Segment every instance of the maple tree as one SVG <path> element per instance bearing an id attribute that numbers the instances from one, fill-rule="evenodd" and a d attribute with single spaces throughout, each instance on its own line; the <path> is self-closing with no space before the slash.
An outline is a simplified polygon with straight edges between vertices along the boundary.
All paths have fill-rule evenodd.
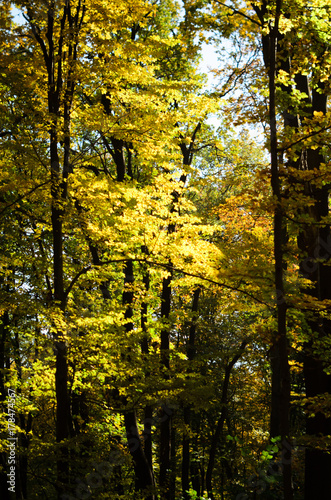
<path id="1" fill-rule="evenodd" d="M 268 124 L 269 145 L 271 156 L 271 187 L 275 197 L 274 214 L 274 230 L 275 288 L 278 294 L 278 317 L 274 349 L 271 359 L 273 370 L 273 401 L 271 413 L 271 435 L 282 435 L 284 454 L 287 448 L 288 463 L 284 465 L 284 498 L 293 498 L 291 473 L 290 416 L 290 386 L 289 359 L 290 353 L 299 348 L 299 356 L 303 362 L 303 374 L 307 399 L 314 398 L 328 400 L 329 388 L 328 362 L 320 350 L 321 345 L 327 343 L 329 319 L 325 308 L 329 298 L 329 255 L 327 242 L 329 237 L 328 204 L 328 153 L 325 133 L 328 128 L 327 89 L 328 69 L 327 57 L 328 23 L 327 5 L 316 2 L 310 4 L 279 2 L 267 2 L 237 5 L 233 3 L 214 2 L 214 12 L 219 11 L 219 25 L 224 31 L 224 18 L 230 16 L 237 17 L 234 25 L 242 35 L 246 32 L 246 47 L 251 46 L 252 54 L 256 49 L 256 40 L 261 39 L 264 70 L 258 57 L 255 62 L 246 58 L 246 67 L 235 68 L 234 75 L 247 74 L 245 97 L 242 101 L 244 113 L 250 122 L 255 121 L 253 112 L 262 111 L 260 117 Z M 329 496 L 329 480 L 326 472 L 329 468 L 329 455 L 317 437 L 320 433 L 326 437 L 329 432 L 328 412 L 318 406 L 310 415 L 312 404 L 307 412 L 307 434 L 312 436 L 306 449 L 305 470 L 305 498 Z M 289 252 L 296 252 L 295 264 L 304 279 L 298 282 L 296 290 L 289 288 L 287 273 Z M 302 334 L 297 338 L 292 337 L 289 330 L 290 318 L 293 308 L 301 321 Z M 251 92 L 258 88 L 262 91 L 259 103 Z M 252 31 L 258 35 L 251 45 Z M 249 89 L 250 81 L 254 86 Z"/>
<path id="2" fill-rule="evenodd" d="M 328 205 L 329 119 L 327 105 L 329 68 L 327 8 L 316 0 L 310 6 L 267 1 L 260 3 L 186 2 L 158 1 L 91 2 L 87 0 L 15 3 L 24 18 L 13 18 L 11 2 L 3 2 L 0 9 L 1 172 L 0 177 L 1 257 L 0 280 L 0 378 L 2 435 L 0 481 L 1 497 L 8 499 L 7 396 L 9 386 L 16 389 L 16 432 L 18 437 L 15 498 L 145 498 L 149 500 L 253 498 L 307 498 L 329 496 L 329 362 L 327 353 L 329 321 L 329 224 Z M 207 93 L 197 67 L 201 42 L 208 37 L 235 48 L 219 70 L 219 86 Z M 253 137 L 252 125 L 263 122 L 271 159 L 270 164 L 260 138 Z M 223 115 L 218 131 L 206 122 L 210 112 Z M 293 435 L 305 452 L 293 445 Z M 305 460 L 305 477 L 299 472 Z"/>

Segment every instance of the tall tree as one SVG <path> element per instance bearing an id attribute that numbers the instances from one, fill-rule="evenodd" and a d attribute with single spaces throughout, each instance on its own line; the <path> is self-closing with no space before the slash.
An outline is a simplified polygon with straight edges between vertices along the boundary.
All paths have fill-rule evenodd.
<path id="1" fill-rule="evenodd" d="M 287 360 L 288 352 L 286 336 L 286 308 L 294 306 L 288 295 L 289 286 L 284 280 L 288 256 L 287 250 L 289 238 L 285 236 L 287 224 L 297 237 L 297 251 L 300 256 L 296 262 L 305 280 L 300 288 L 304 296 L 302 310 L 304 319 L 302 328 L 310 331 L 306 335 L 303 347 L 304 373 L 308 402 L 318 398 L 328 398 L 330 384 L 326 361 L 319 347 L 326 342 L 329 325 L 329 319 L 320 315 L 315 306 L 319 301 L 321 309 L 329 298 L 329 253 L 327 241 L 329 237 L 328 206 L 329 181 L 324 167 L 328 160 L 328 152 L 325 146 L 324 132 L 328 128 L 327 99 L 329 90 L 325 83 L 329 69 L 328 56 L 326 50 L 329 35 L 325 24 L 328 16 L 318 2 L 306 6 L 296 3 L 291 5 L 277 1 L 240 5 L 215 2 L 220 8 L 220 26 L 228 15 L 235 17 L 234 30 L 239 25 L 242 34 L 248 25 L 260 31 L 265 68 L 269 74 L 268 105 L 269 144 L 271 155 L 271 184 L 276 202 L 274 225 L 275 257 L 275 277 L 278 305 L 278 333 L 272 353 L 273 377 L 272 434 L 289 435 L 288 419 L 290 380 Z M 326 470 L 330 468 L 329 458 L 323 449 L 312 444 L 306 448 L 305 489 L 305 498 L 330 495 L 330 485 Z M 307 416 L 307 434 L 314 437 L 320 432 L 326 435 L 329 431 L 329 418 L 321 409 L 315 416 Z M 290 458 L 285 449 L 291 447 L 286 445 L 284 449 L 285 458 L 284 477 L 286 494 L 291 498 L 291 488 L 289 476 L 285 477 L 290 468 Z M 255 95 L 250 110 L 260 110 Z M 277 113 L 284 117 L 276 123 Z M 323 181 L 317 181 L 322 175 Z M 246 93 L 246 103 L 249 98 Z"/>

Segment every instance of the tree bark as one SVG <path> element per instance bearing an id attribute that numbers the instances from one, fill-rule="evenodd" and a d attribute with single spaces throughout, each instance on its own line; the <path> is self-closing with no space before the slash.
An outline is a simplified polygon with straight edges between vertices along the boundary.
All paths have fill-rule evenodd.
<path id="1" fill-rule="evenodd" d="M 153 472 L 144 452 L 139 434 L 139 431 L 136 418 L 136 413 L 135 409 L 129 409 L 124 412 L 124 420 L 128 444 L 129 450 L 134 463 L 135 477 L 135 488 L 137 492 L 144 493 L 148 492 L 150 494 L 146 498 L 146 500 L 155 500 L 155 493 L 154 495 L 155 486 Z M 123 304 L 126 305 L 125 318 L 128 320 L 125 325 L 126 332 L 129 334 L 133 329 L 133 324 L 132 320 L 133 312 L 132 306 L 134 294 L 132 288 L 131 288 L 134 282 L 133 265 L 132 260 L 127 260 L 125 267 L 125 274 L 123 298 Z"/>
<path id="2" fill-rule="evenodd" d="M 133 461 L 135 473 L 135 488 L 137 492 L 145 494 L 146 500 L 155 500 L 155 496 L 154 492 L 155 488 L 153 473 L 150 467 L 143 449 L 139 434 L 136 418 L 136 414 L 134 410 L 130 410 L 124 413 L 124 420 L 129 450 Z"/>
<path id="3" fill-rule="evenodd" d="M 1 315 L 0 326 L 0 408 L 5 412 L 7 412 L 7 408 L 5 402 L 8 392 L 5 387 L 6 378 L 6 371 L 9 367 L 7 362 L 8 354 L 6 347 L 9 341 L 9 332 L 8 328 L 10 321 L 8 312 L 6 311 Z M 8 490 L 7 476 L 8 470 L 8 462 L 7 464 L 8 457 L 6 452 L 0 452 L 0 495 L 2 500 L 10 500 L 10 494 Z M 7 435 L 3 435 L 3 439 L 7 439 Z"/>
<path id="4" fill-rule="evenodd" d="M 315 202 L 309 213 L 312 220 L 311 225 L 305 228 L 299 235 L 299 247 L 305 253 L 306 258 L 301 264 L 301 272 L 313 283 L 313 287 L 305 291 L 309 295 L 320 301 L 331 298 L 331 269 L 329 264 L 331 256 L 331 248 L 330 243 L 331 237 L 330 226 L 322 223 L 323 218 L 329 215 L 328 199 L 329 195 L 329 186 L 317 187 L 307 184 L 306 190 Z M 304 490 L 305 500 L 313 498 L 331 498 L 331 455 L 319 445 L 312 444 L 306 448 L 305 459 L 305 483 Z M 316 347 L 313 334 L 311 338 L 306 344 L 304 351 L 304 374 L 307 398 L 313 398 L 317 396 L 331 394 L 331 376 L 326 374 L 324 369 L 323 354 L 320 347 Z M 317 436 L 321 437 L 331 435 L 331 420 L 319 411 L 313 417 L 308 414 L 306 418 L 306 433 L 313 438 Z M 317 335 L 317 343 L 322 342 L 331 335 L 331 321 L 315 311 L 308 323 L 312 333 Z M 324 85 L 320 84 L 318 89 L 312 91 L 312 112 L 317 111 L 327 113 L 327 97 L 324 92 Z M 307 151 L 305 168 L 311 170 L 319 170 L 324 158 L 319 149 Z"/>
<path id="5" fill-rule="evenodd" d="M 274 213 L 274 244 L 275 278 L 277 317 L 277 330 L 273 343 L 273 348 L 278 357 L 277 365 L 279 370 L 278 375 L 280 382 L 280 392 L 273 395 L 272 417 L 276 413 L 276 418 L 279 423 L 279 433 L 281 440 L 283 463 L 283 482 L 284 500 L 293 500 L 292 474 L 290 434 L 290 403 L 291 383 L 288 359 L 288 350 L 287 327 L 286 323 L 287 307 L 284 285 L 284 253 L 283 244 L 284 226 L 282 200 L 279 172 L 277 127 L 276 114 L 276 89 L 275 80 L 277 72 L 277 54 L 279 31 L 279 20 L 282 4 L 281 0 L 277 0 L 275 17 L 273 26 L 270 25 L 269 44 L 270 55 L 269 60 L 270 64 L 269 71 L 269 110 L 270 132 L 271 178 L 272 191 L 276 201 Z"/>
<path id="6" fill-rule="evenodd" d="M 41 35 L 41 31 L 35 19 L 33 10 L 28 6 L 27 15 L 34 36 L 43 54 L 48 80 L 48 109 L 50 118 L 50 141 L 49 145 L 50 159 L 51 193 L 51 217 L 53 240 L 53 283 L 54 291 L 52 299 L 52 305 L 58 315 L 64 317 L 66 306 L 66 297 L 64 285 L 63 252 L 63 221 L 67 196 L 67 179 L 71 169 L 69 160 L 70 152 L 70 115 L 75 86 L 74 71 L 74 66 L 77 59 L 78 35 L 85 11 L 85 7 L 79 2 L 76 6 L 76 11 L 73 17 L 71 12 L 72 4 L 68 0 L 59 11 L 59 31 L 57 35 L 54 25 L 56 15 L 54 1 L 49 4 L 47 14 L 47 29 L 45 33 L 47 45 Z M 54 344 L 56 355 L 55 389 L 56 395 L 56 439 L 58 443 L 65 442 L 69 436 L 71 426 L 68 387 L 67 345 L 65 338 L 65 332 L 56 328 L 54 336 Z M 57 486 L 59 498 L 66 490 L 69 483 L 69 474 L 68 451 L 65 444 L 60 447 L 57 465 Z M 59 125 L 64 135 L 63 150 L 63 166 L 60 168 L 58 131 Z M 61 93 L 64 97 L 61 101 Z"/>
<path id="7" fill-rule="evenodd" d="M 171 500 L 170 482 L 171 460 L 171 422 L 172 416 L 165 404 L 161 409 L 160 428 L 160 460 L 159 483 L 161 491 L 161 500 Z M 170 349 L 169 328 L 166 323 L 161 331 L 161 343 L 160 347 L 161 359 L 161 366 L 164 371 L 164 379 L 169 379 L 168 371 L 170 367 L 170 356 L 169 358 Z M 168 277 L 163 279 L 161 301 L 161 315 L 162 319 L 165 323 L 169 320 L 169 318 L 171 307 L 171 288 L 172 272 Z"/>
<path id="8" fill-rule="evenodd" d="M 162 500 L 172 500 L 171 485 L 171 457 L 175 452 L 171 447 L 172 412 L 165 406 L 161 411 L 160 444 L 160 474 L 159 478 Z M 169 265 L 170 275 L 163 279 L 161 301 L 161 316 L 167 324 L 171 309 L 171 292 L 172 270 L 172 263 L 169 259 Z M 161 332 L 161 365 L 164 370 L 164 378 L 167 379 L 170 366 L 169 350 L 170 348 L 169 329 L 167 325 Z M 196 137 L 201 127 L 199 122 L 193 132 L 189 146 L 184 141 L 180 143 L 184 168 L 191 165 L 194 154 L 194 148 Z M 174 213 L 180 196 L 175 189 L 172 193 L 173 202 L 170 213 Z M 168 227 L 168 234 L 176 232 L 176 225 L 172 222 Z M 187 178 L 187 174 L 184 170 L 179 181 L 185 184 Z"/>
<path id="9" fill-rule="evenodd" d="M 146 405 L 144 412 L 144 428 L 143 432 L 144 442 L 144 450 L 146 457 L 148 463 L 152 472 L 153 472 L 153 461 L 152 438 L 153 409 L 151 405 Z M 141 350 L 143 355 L 143 359 L 148 356 L 149 352 L 149 343 L 147 327 L 147 321 L 148 305 L 146 300 L 144 300 L 141 306 L 141 328 L 144 335 L 141 344 Z M 143 264 L 143 282 L 145 289 L 146 294 L 149 290 L 150 286 L 150 278 L 149 273 L 147 267 Z M 144 244 L 142 247 L 142 253 L 148 257 L 148 249 Z M 145 376 L 147 379 L 150 375 L 148 370 L 145 374 Z"/>
<path id="10" fill-rule="evenodd" d="M 189 475 L 190 469 L 190 439 L 188 431 L 191 425 L 191 410 L 189 406 L 184 406 L 184 423 L 185 427 L 182 446 L 182 495 L 185 500 L 189 500 L 189 496 L 188 491 L 190 487 Z M 187 348 L 187 355 L 189 364 L 194 359 L 196 350 L 195 346 L 196 326 L 196 318 L 195 316 L 198 310 L 199 299 L 201 291 L 200 286 L 193 292 L 192 313 L 193 315 L 190 327 Z M 189 367 L 188 371 L 190 374 L 191 370 Z"/>
<path id="11" fill-rule="evenodd" d="M 221 415 L 217 423 L 215 431 L 211 443 L 208 465 L 206 473 L 206 488 L 210 499 L 213 500 L 215 499 L 213 492 L 212 483 L 212 479 L 217 449 L 223 429 L 224 423 L 227 416 L 228 409 L 227 406 L 228 392 L 231 372 L 233 368 L 236 363 L 240 358 L 247 344 L 248 343 L 244 340 L 241 344 L 239 348 L 239 352 L 235 355 L 225 369 L 225 372 L 222 390 L 221 405 Z"/>
<path id="12" fill-rule="evenodd" d="M 269 83 L 269 115 L 270 137 L 271 177 L 271 187 L 275 202 L 273 221 L 274 259 L 274 269 L 275 275 L 274 280 L 276 299 L 277 330 L 274 332 L 270 354 L 272 373 L 272 385 L 270 431 L 271 437 L 280 435 L 283 460 L 283 484 L 284 500 L 293 500 L 290 433 L 290 404 L 291 382 L 288 358 L 287 318 L 287 304 L 284 283 L 284 270 L 286 266 L 284 258 L 284 237 L 286 230 L 282 204 L 283 198 L 279 170 L 276 95 L 276 76 L 281 64 L 278 60 L 278 52 L 281 35 L 279 31 L 279 20 L 282 9 L 282 0 L 276 0 L 274 20 L 268 24 L 269 35 L 262 35 L 263 49 L 265 67 L 268 71 Z M 267 13 L 269 2 L 265 1 L 259 6 L 253 5 L 263 27 L 266 23 L 264 17 Z"/>
<path id="13" fill-rule="evenodd" d="M 152 445 L 150 433 L 148 434 L 151 423 L 152 408 L 145 408 L 145 423 L 143 436 L 148 437 L 143 448 L 139 433 L 137 422 L 136 410 L 132 408 L 124 411 L 124 420 L 129 450 L 134 463 L 135 477 L 135 488 L 137 492 L 143 493 L 150 492 L 146 500 L 155 500 L 155 484 L 152 466 Z M 131 161 L 131 152 L 129 147 L 123 140 L 112 137 L 108 140 L 102 133 L 102 139 L 104 144 L 114 161 L 116 168 L 116 180 L 121 183 L 125 181 L 125 176 L 129 175 L 132 180 L 133 176 Z M 124 289 L 122 299 L 124 306 L 126 304 L 125 317 L 128 321 L 125 324 L 125 329 L 128 334 L 133 330 L 134 326 L 132 321 L 133 313 L 132 305 L 134 296 L 132 288 L 134 281 L 133 262 L 129 258 L 126 262 L 124 270 Z M 111 114 L 111 102 L 106 94 L 102 96 L 102 104 L 107 115 Z M 141 313 L 141 324 L 143 331 L 146 326 L 147 305 L 143 305 Z M 147 340 L 141 343 L 142 352 L 148 353 L 148 345 Z M 149 284 L 148 274 L 145 274 L 144 281 L 146 290 L 148 290 Z M 125 152 L 127 152 L 127 163 L 126 161 Z M 96 249 L 94 249 L 94 254 L 96 257 Z"/>

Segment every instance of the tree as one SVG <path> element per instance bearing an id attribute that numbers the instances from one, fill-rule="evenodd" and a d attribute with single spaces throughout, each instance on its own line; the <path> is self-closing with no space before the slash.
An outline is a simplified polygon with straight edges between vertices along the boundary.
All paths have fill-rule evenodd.
<path id="1" fill-rule="evenodd" d="M 174 37 L 173 42 L 153 34 L 153 6 L 137 2 L 135 6 L 124 4 L 117 15 L 110 4 L 104 7 L 77 2 L 45 5 L 36 3 L 21 6 L 27 23 L 12 28 L 12 36 L 3 60 L 10 60 L 4 82 L 13 81 L 13 92 L 4 86 L 5 109 L 14 124 L 3 132 L 3 149 L 13 150 L 2 180 L 4 186 L 3 213 L 15 205 L 12 217 L 20 229 L 22 261 L 16 262 L 14 272 L 22 277 L 22 285 L 38 303 L 33 321 L 37 335 L 33 340 L 36 344 L 43 343 L 51 359 L 41 359 L 51 377 L 55 376 L 57 461 L 57 478 L 51 477 L 60 498 L 67 492 L 75 469 L 71 461 L 79 456 L 71 448 L 77 442 L 84 450 L 83 432 L 96 409 L 86 408 L 86 399 L 91 393 L 85 365 L 77 359 L 83 353 L 82 340 L 86 341 L 89 319 L 99 314 L 101 321 L 93 327 L 117 336 L 129 350 L 128 363 L 134 358 L 126 336 L 132 331 L 131 316 L 133 261 L 130 251 L 141 262 L 146 261 L 146 237 L 154 246 L 154 256 L 159 248 L 158 238 L 164 243 L 162 224 L 170 218 L 177 219 L 170 208 L 176 189 L 181 189 L 174 177 L 178 157 L 177 146 L 178 124 L 184 113 L 175 111 L 183 93 L 189 97 L 190 87 L 197 88 L 196 83 L 167 82 L 168 75 L 162 80 L 160 67 L 153 62 L 165 57 L 173 46 L 178 46 L 174 58 L 179 58 L 181 43 Z M 118 279 L 111 287 L 112 276 L 121 276 L 124 263 L 125 283 L 121 308 L 109 308 L 111 297 L 118 297 Z M 141 458 L 132 448 L 137 487 L 142 490 L 149 486 L 141 477 L 146 474 L 140 470 L 145 459 L 140 445 Z M 132 440 L 135 413 L 121 407 L 124 412 L 128 440 Z M 87 353 L 93 359 L 101 335 L 89 335 Z M 109 360 L 105 363 L 97 350 L 96 361 L 99 371 L 109 371 Z M 30 356 L 25 362 L 27 371 L 35 369 L 40 361 L 38 352 L 36 360 Z M 9 107 L 12 101 L 26 109 L 22 117 L 15 116 L 16 110 Z M 141 219 L 133 234 L 132 222 L 140 204 Z M 116 393 L 124 381 L 110 376 Z M 10 315 L 11 328 L 18 328 L 13 314 L 5 309 L 4 314 Z M 109 313 L 117 317 L 113 327 L 106 326 Z M 112 34 L 104 37 L 101 30 L 110 23 Z M 131 397 L 118 400 L 129 407 L 135 399 Z M 22 58 L 26 74 L 22 77 L 18 66 Z M 55 370 L 51 358 L 52 347 L 56 353 Z M 92 108 L 96 121 L 86 120 Z M 81 299 L 84 289 L 91 305 Z M 7 281 L 11 271 L 9 267 L 3 272 Z M 97 297 L 96 288 L 102 292 L 102 304 Z M 16 369 L 20 370 L 20 359 L 15 357 Z M 26 310 L 28 306 L 23 296 L 20 301 Z M 204 108 L 191 113 L 206 114 Z M 46 186 L 45 196 L 37 190 Z M 87 365 L 91 374 L 96 367 Z M 13 293 L 14 286 L 3 291 Z M 31 264 L 26 271 L 26 258 Z"/>
<path id="2" fill-rule="evenodd" d="M 304 373 L 307 397 L 326 397 L 329 392 L 328 362 L 323 357 L 320 350 L 312 348 L 316 336 L 319 346 L 327 339 L 328 318 L 320 316 L 315 307 L 319 301 L 321 309 L 329 297 L 329 273 L 327 244 L 329 232 L 328 217 L 328 178 L 324 171 L 328 156 L 323 135 L 327 127 L 327 99 L 328 91 L 325 81 L 328 70 L 326 51 L 328 36 L 326 25 L 326 12 L 317 4 L 306 6 L 276 2 L 238 6 L 234 4 L 227 5 L 216 2 L 222 9 L 219 17 L 221 21 L 226 16 L 235 16 L 243 34 L 248 22 L 252 28 L 260 30 L 265 69 L 268 73 L 269 143 L 271 158 L 271 184 L 276 200 L 274 227 L 275 257 L 275 281 L 280 298 L 278 305 L 278 337 L 273 358 L 274 374 L 280 373 L 276 378 L 287 382 L 277 387 L 275 379 L 271 429 L 271 434 L 289 435 L 289 420 L 282 422 L 282 416 L 288 415 L 290 392 L 290 381 L 287 363 L 289 335 L 286 331 L 286 316 L 295 305 L 285 279 L 288 243 L 293 233 L 297 236 L 297 263 L 305 280 L 297 291 L 298 296 L 305 295 L 301 309 L 306 336 L 303 345 Z M 306 451 L 305 497 L 310 498 L 315 495 L 328 496 L 330 487 L 326 471 L 329 467 L 328 457 L 322 449 L 317 450 L 311 442 Z M 315 435 L 319 432 L 328 433 L 328 418 L 321 410 L 317 416 L 307 416 L 307 435 Z M 289 470 L 284 486 L 288 499 L 292 496 Z M 321 247 L 321 241 L 324 245 L 323 260 L 318 257 Z M 255 97 L 251 109 L 257 109 Z M 283 401 L 287 409 L 280 413 Z M 253 40 L 252 51 L 257 47 Z M 324 181 L 316 180 L 322 176 Z M 281 124 L 280 115 L 284 118 Z"/>
<path id="3" fill-rule="evenodd" d="M 315 435 L 320 428 L 328 436 L 329 360 L 325 354 L 329 321 L 328 116 L 327 112 L 328 34 L 325 11 L 314 3 L 315 18 L 309 19 L 310 8 L 269 2 L 251 5 L 184 2 L 182 12 L 172 1 L 70 2 L 32 2 L 18 4 L 26 19 L 15 26 L 7 2 L 1 8 L 1 124 L 0 224 L 1 251 L 0 292 L 1 303 L 0 356 L 1 422 L 5 430 L 7 387 L 15 388 L 18 437 L 17 498 L 110 497 L 164 499 L 203 497 L 226 499 L 265 491 L 266 497 L 293 498 L 291 471 L 299 478 L 292 442 L 294 410 L 299 422 L 303 419 L 303 408 L 291 401 L 291 380 L 307 413 L 307 436 L 300 428 L 299 437 L 306 446 L 306 498 L 315 490 L 327 497 L 328 481 L 324 471 L 316 488 L 314 466 L 325 471 L 330 460 Z M 201 32 L 207 28 L 235 45 L 234 57 L 222 65 L 220 86 L 208 95 L 196 70 Z M 263 121 L 272 163 L 269 167 L 264 148 L 252 132 L 255 122 Z M 222 112 L 222 124 L 217 132 L 205 122 L 209 112 Z M 6 499 L 7 453 L 2 447 L 1 492 Z M 282 473 L 278 474 L 277 456 L 283 454 Z M 306 397 L 300 394 L 303 377 L 306 383 Z M 230 94 L 242 84 L 242 96 Z"/>

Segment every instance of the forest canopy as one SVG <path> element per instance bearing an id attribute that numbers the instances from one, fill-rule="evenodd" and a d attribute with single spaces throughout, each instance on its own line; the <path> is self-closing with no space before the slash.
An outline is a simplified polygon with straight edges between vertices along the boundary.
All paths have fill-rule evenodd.
<path id="1" fill-rule="evenodd" d="M 144 499 L 149 500 L 251 500 L 256 499 L 313 500 L 331 497 L 331 340 L 330 119 L 328 100 L 331 65 L 330 0 L 262 0 L 258 2 L 173 0 L 37 0 L 18 2 L 3 1 L 0 6 L 0 490 L 2 500 Z M 217 51 L 219 63 L 213 70 L 214 84 L 209 86 L 199 64 L 204 47 Z"/>

